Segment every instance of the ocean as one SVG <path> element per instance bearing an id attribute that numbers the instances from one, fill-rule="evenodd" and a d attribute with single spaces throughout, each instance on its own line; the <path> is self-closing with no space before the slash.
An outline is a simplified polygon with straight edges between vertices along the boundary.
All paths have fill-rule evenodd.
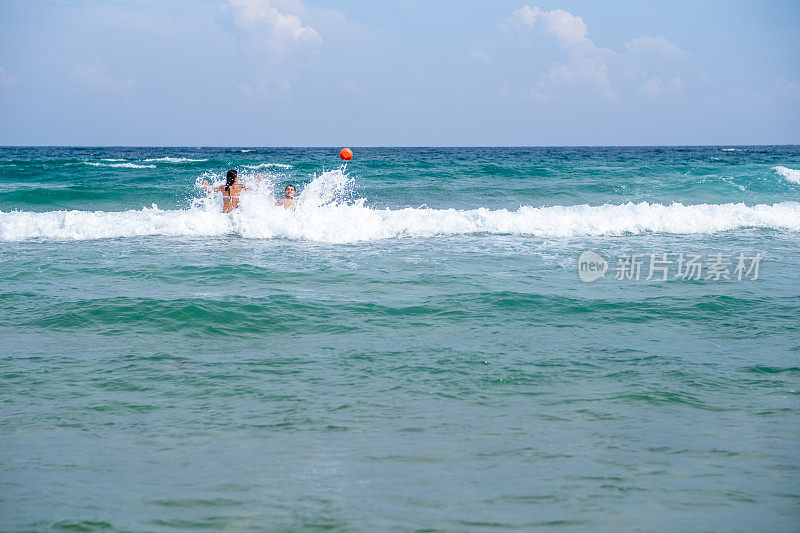
<path id="1" fill-rule="evenodd" d="M 0 531 L 302 530 L 798 531 L 800 519 L 800 146 L 720 146 L 716 147 L 494 148 L 354 148 L 355 158 L 344 166 L 335 148 L 0 148 Z M 249 187 L 233 214 L 222 213 L 220 194 L 206 194 L 202 181 L 219 185 L 232 167 Z M 298 186 L 298 206 L 287 210 L 274 204 L 288 183 Z"/>

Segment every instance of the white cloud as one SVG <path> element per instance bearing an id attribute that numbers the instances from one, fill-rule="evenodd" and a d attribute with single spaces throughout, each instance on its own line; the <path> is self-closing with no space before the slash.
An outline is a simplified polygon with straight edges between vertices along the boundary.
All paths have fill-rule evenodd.
<path id="1" fill-rule="evenodd" d="M 780 97 L 792 99 L 800 98 L 800 83 L 790 81 L 784 77 L 778 77 L 775 84 L 774 90 Z"/>
<path id="2" fill-rule="evenodd" d="M 251 85 L 245 82 L 240 82 L 238 85 L 238 90 L 244 94 L 249 95 L 253 95 L 256 91 Z"/>
<path id="3" fill-rule="evenodd" d="M 508 21 L 512 24 L 534 32 L 540 32 L 555 39 L 559 47 L 568 54 L 568 61 L 555 64 L 548 73 L 540 77 L 536 84 L 536 88 L 530 91 L 531 96 L 541 101 L 552 101 L 566 88 L 572 86 L 584 86 L 606 99 L 613 101 L 619 100 L 619 96 L 613 88 L 609 76 L 609 70 L 602 58 L 614 53 L 607 49 L 597 47 L 588 37 L 588 27 L 582 18 L 562 9 L 544 11 L 537 7 L 524 6 L 513 12 Z"/>
<path id="4" fill-rule="evenodd" d="M 470 49 L 467 55 L 467 57 L 478 62 L 485 63 L 492 63 L 492 56 L 490 53 L 493 49 L 493 44 L 479 41 L 475 41 L 470 45 Z"/>
<path id="5" fill-rule="evenodd" d="M 639 36 L 633 39 L 626 45 L 627 53 L 619 53 L 607 48 L 597 46 L 589 37 L 589 27 L 582 18 L 562 9 L 546 10 L 526 5 L 512 12 L 502 28 L 516 27 L 555 41 L 567 60 L 555 63 L 548 72 L 540 77 L 529 94 L 540 101 L 551 101 L 557 99 L 570 88 L 587 90 L 608 101 L 618 103 L 624 101 L 623 94 L 636 95 L 640 97 L 654 98 L 682 93 L 686 84 L 687 72 L 692 70 L 693 57 L 662 36 L 656 37 Z M 636 81 L 640 72 L 643 82 Z"/>
<path id="6" fill-rule="evenodd" d="M 277 79 L 269 83 L 253 85 L 246 82 L 240 82 L 237 87 L 240 92 L 248 96 L 260 96 L 275 97 L 288 96 L 293 92 L 293 87 L 290 81 L 285 79 Z"/>
<path id="7" fill-rule="evenodd" d="M 654 37 L 641 36 L 631 40 L 626 46 L 631 56 L 635 58 L 661 59 L 678 60 L 686 58 L 687 53 L 675 44 L 670 42 L 664 36 Z"/>
<path id="8" fill-rule="evenodd" d="M 133 78 L 116 76 L 110 73 L 104 63 L 98 60 L 90 62 L 80 62 L 75 65 L 71 71 L 70 76 L 74 82 L 96 89 L 100 89 L 112 91 L 127 91 L 135 86 L 135 81 Z"/>
<path id="9" fill-rule="evenodd" d="M 540 27 L 548 34 L 556 37 L 561 47 L 567 49 L 579 46 L 594 46 L 588 38 L 588 27 L 581 17 L 575 16 L 566 10 L 560 9 L 545 11 L 536 6 L 532 7 L 526 5 L 512 13 L 511 21 L 533 30 Z"/>
<path id="10" fill-rule="evenodd" d="M 658 98 L 667 95 L 678 95 L 682 93 L 686 84 L 681 77 L 674 77 L 665 82 L 660 76 L 649 76 L 643 72 L 644 83 L 640 87 L 638 93 L 647 98 Z"/>
<path id="11" fill-rule="evenodd" d="M 491 58 L 486 52 L 475 50 L 472 51 L 467 55 L 472 59 L 482 62 L 487 63 L 491 62 Z"/>
<path id="12" fill-rule="evenodd" d="M 637 67 L 642 69 L 641 77 L 643 81 L 637 92 L 641 96 L 651 99 L 667 96 L 676 96 L 683 93 L 686 84 L 684 79 L 691 74 L 699 75 L 700 73 L 694 66 L 693 56 L 662 36 L 655 37 L 639 36 L 625 44 L 631 59 Z"/>
<path id="13" fill-rule="evenodd" d="M 256 43 L 260 44 L 275 55 L 281 56 L 290 48 L 302 45 L 314 47 L 322 43 L 322 37 L 315 29 L 309 26 L 305 26 L 297 15 L 282 12 L 272 5 L 271 0 L 230 0 L 219 8 L 230 17 L 234 24 Z"/>
<path id="14" fill-rule="evenodd" d="M 539 79 L 535 89 L 531 90 L 530 95 L 540 101 L 551 101 L 564 91 L 575 86 L 589 87 L 592 91 L 606 99 L 613 101 L 619 100 L 619 96 L 612 87 L 608 74 L 608 69 L 606 65 L 581 56 L 576 56 L 568 63 L 563 63 L 553 66 L 548 73 Z"/>

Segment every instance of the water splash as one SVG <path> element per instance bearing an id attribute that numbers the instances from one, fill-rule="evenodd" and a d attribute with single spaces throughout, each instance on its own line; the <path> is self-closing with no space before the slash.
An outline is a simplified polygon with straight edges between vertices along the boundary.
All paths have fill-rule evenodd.
<path id="1" fill-rule="evenodd" d="M 161 210 L 157 206 L 120 212 L 84 211 L 0 212 L 0 240 L 11 241 L 34 239 L 74 240 L 150 236 L 214 236 L 229 235 L 259 239 L 284 238 L 336 243 L 343 243 L 409 237 L 415 238 L 441 235 L 492 234 L 522 235 L 538 237 L 617 236 L 650 233 L 683 234 L 707 234 L 744 228 L 756 228 L 800 232 L 800 202 L 750 205 L 739 203 L 686 205 L 679 203 L 665 204 L 642 202 L 593 206 L 581 205 L 538 207 L 524 206 L 514 211 L 482 208 L 469 210 L 417 208 L 393 209 L 374 209 L 367 206 L 365 199 L 356 197 L 354 180 L 343 167 L 320 173 L 299 191 L 297 207 L 287 209 L 276 204 L 276 195 L 286 180 L 286 175 L 243 171 L 239 180 L 248 187 L 241 195 L 240 208 L 229 214 L 221 212 L 221 192 L 206 193 L 205 180 L 212 188 L 225 183 L 222 174 L 208 172 L 197 178 L 198 197 L 192 199 L 190 208 L 181 210 Z"/>

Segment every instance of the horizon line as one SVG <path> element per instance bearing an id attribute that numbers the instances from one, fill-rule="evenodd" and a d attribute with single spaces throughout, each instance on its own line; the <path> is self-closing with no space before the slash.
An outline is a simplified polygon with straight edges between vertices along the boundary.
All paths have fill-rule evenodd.
<path id="1" fill-rule="evenodd" d="M 408 149 L 421 148 L 426 149 L 437 148 L 441 149 L 474 148 L 492 149 L 501 148 L 673 148 L 690 147 L 695 148 L 712 147 L 800 147 L 799 143 L 773 144 L 749 144 L 720 143 L 716 144 L 651 144 L 633 145 L 615 144 L 605 145 L 601 144 L 525 145 L 362 145 L 347 145 L 347 147 L 359 149 L 399 148 Z M 189 149 L 220 148 L 267 149 L 340 149 L 343 145 L 251 145 L 152 145 L 148 144 L 138 145 L 101 145 L 79 144 L 74 145 L 54 144 L 29 145 L 25 144 L 0 145 L 0 149 L 5 148 L 166 148 Z"/>

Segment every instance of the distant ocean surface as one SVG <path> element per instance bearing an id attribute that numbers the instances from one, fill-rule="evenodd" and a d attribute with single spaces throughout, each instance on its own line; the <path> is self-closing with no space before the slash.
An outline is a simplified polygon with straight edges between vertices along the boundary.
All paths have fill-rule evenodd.
<path id="1" fill-rule="evenodd" d="M 0 531 L 342 530 L 799 531 L 800 519 L 800 146 L 721 146 L 620 148 L 355 148 L 354 161 L 342 166 L 337 149 L 184 148 L 0 148 Z M 222 214 L 220 195 L 206 195 L 201 182 L 220 184 L 230 167 L 249 185 L 237 212 Z M 582 255 L 590 250 L 608 270 L 598 280 L 585 282 Z M 274 204 L 288 183 L 297 185 L 299 204 L 288 211 Z M 686 277 L 690 257 L 704 270 Z"/>

